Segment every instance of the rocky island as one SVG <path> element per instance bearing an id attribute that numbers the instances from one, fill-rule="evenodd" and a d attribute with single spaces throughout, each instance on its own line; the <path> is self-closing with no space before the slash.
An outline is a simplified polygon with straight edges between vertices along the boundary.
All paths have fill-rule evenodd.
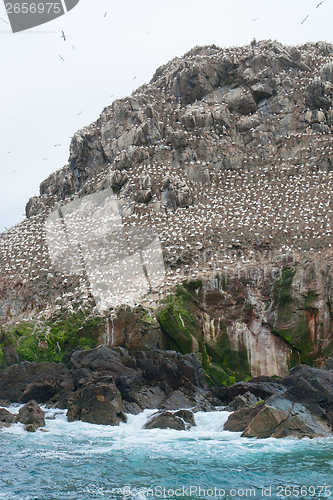
<path id="1" fill-rule="evenodd" d="M 191 411 L 210 411 L 225 405 L 232 412 L 224 428 L 247 437 L 322 436 L 332 435 L 333 389 L 332 236 L 333 136 L 333 45 L 324 42 L 310 43 L 297 47 L 285 46 L 275 41 L 253 41 L 249 46 L 222 49 L 215 46 L 198 47 L 158 69 L 150 83 L 106 107 L 96 121 L 73 135 L 68 163 L 41 183 L 39 195 L 28 200 L 25 220 L 0 235 L 0 397 L 3 403 L 25 403 L 37 415 L 40 403 L 68 409 L 68 420 L 116 425 L 147 408 L 160 410 L 146 426 L 162 425 L 185 430 L 194 423 Z M 108 211 L 97 212 L 75 227 L 70 217 L 81 203 L 98 203 L 107 203 Z M 11 425 L 15 418 L 1 409 L 0 426 Z M 106 238 L 106 215 L 112 218 L 112 238 Z M 35 430 L 38 419 L 26 424 L 28 430 Z M 140 279 L 132 290 L 134 268 Z M 114 278 L 114 291 L 103 275 Z M 154 266 L 146 256 L 155 251 Z"/>

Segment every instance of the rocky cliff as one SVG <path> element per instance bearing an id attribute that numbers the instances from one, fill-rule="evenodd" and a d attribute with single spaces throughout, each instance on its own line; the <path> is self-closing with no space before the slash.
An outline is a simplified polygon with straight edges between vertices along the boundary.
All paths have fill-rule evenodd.
<path id="1" fill-rule="evenodd" d="M 333 351 L 332 310 L 332 228 L 333 136 L 333 45 L 323 42 L 288 48 L 275 41 L 253 42 L 248 46 L 222 49 L 215 46 L 198 47 L 158 69 L 150 83 L 105 108 L 96 122 L 77 132 L 72 139 L 68 164 L 41 183 L 39 196 L 30 199 L 26 208 L 27 219 L 0 236 L 0 315 L 2 326 L 0 342 L 2 365 L 11 363 L 10 345 L 15 345 L 19 358 L 31 361 L 64 359 L 70 350 L 104 344 L 110 347 L 121 346 L 131 350 L 166 348 L 198 353 L 210 381 L 226 384 L 255 375 L 284 376 L 290 367 L 300 362 L 321 364 Z M 149 285 L 141 295 L 101 313 L 95 306 L 94 295 L 84 270 L 56 267 L 49 248 L 47 222 L 55 213 L 59 214 L 58 229 L 61 234 L 64 207 L 107 191 L 113 194 L 121 230 L 128 241 L 136 235 L 156 235 L 162 253 L 165 270 L 164 280 L 152 284 L 148 270 L 144 269 Z M 82 261 L 81 247 L 75 242 L 66 247 L 73 260 Z M 65 261 L 63 248 L 58 261 Z"/>

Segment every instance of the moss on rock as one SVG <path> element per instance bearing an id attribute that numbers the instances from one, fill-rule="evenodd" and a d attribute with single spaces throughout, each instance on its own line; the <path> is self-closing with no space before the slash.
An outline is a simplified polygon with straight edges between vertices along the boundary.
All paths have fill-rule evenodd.
<path id="1" fill-rule="evenodd" d="M 14 345 L 18 354 L 20 361 L 40 362 L 45 361 L 61 362 L 77 349 L 89 349 L 97 346 L 101 328 L 104 328 L 105 318 L 99 317 L 91 317 L 86 319 L 82 310 L 73 314 L 65 313 L 67 314 L 59 313 L 45 320 L 35 324 L 31 323 L 23 322 L 17 325 L 9 325 L 2 329 L 0 348 L 2 349 L 10 345 Z"/>

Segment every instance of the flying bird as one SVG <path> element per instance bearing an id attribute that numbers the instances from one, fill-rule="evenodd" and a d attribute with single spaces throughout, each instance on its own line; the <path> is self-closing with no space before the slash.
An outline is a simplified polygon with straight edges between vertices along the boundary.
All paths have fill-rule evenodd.
<path id="1" fill-rule="evenodd" d="M 105 12 L 104 17 L 108 16 L 107 15 L 107 12 Z"/>
<path id="2" fill-rule="evenodd" d="M 306 21 L 309 16 L 308 14 L 303 20 L 301 23 L 302 24 Z"/>
<path id="3" fill-rule="evenodd" d="M 258 17 L 253 19 L 252 18 L 251 22 L 254 21 L 258 20 L 259 18 Z"/>
<path id="4" fill-rule="evenodd" d="M 0 18 L 4 23 L 9 24 L 7 21 L 0 17 Z"/>
<path id="5" fill-rule="evenodd" d="M 78 117 L 82 112 L 82 111 L 78 113 Z"/>
<path id="6" fill-rule="evenodd" d="M 317 8 L 324 3 L 322 2 L 324 1 L 322 1 L 315 7 Z"/>
<path id="7" fill-rule="evenodd" d="M 132 79 L 136 79 L 137 77 L 136 76 Z"/>
<path id="8" fill-rule="evenodd" d="M 65 31 L 62 31 L 62 35 L 61 36 L 64 40 L 65 42 L 66 40 L 66 36 L 64 32 Z"/>
<path id="9" fill-rule="evenodd" d="M 55 144 L 54 147 L 61 146 L 61 144 Z"/>
<path id="10" fill-rule="evenodd" d="M 65 61 L 62 56 L 59 55 L 59 56 L 64 63 Z"/>

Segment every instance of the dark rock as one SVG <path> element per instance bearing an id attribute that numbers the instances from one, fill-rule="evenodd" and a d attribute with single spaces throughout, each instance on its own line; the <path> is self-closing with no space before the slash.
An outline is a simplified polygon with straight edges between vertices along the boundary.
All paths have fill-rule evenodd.
<path id="1" fill-rule="evenodd" d="M 143 387 L 137 392 L 133 391 L 130 396 L 130 402 L 135 403 L 142 409 L 154 409 L 159 408 L 161 403 L 165 398 L 165 393 L 157 386 L 155 387 Z"/>
<path id="2" fill-rule="evenodd" d="M 141 407 L 137 404 L 133 402 L 124 401 L 123 399 L 123 409 L 124 413 L 128 413 L 131 414 L 136 415 L 142 412 L 143 411 Z"/>
<path id="3" fill-rule="evenodd" d="M 26 430 L 30 432 L 34 432 L 37 428 L 45 426 L 45 414 L 43 410 L 39 406 L 35 400 L 31 400 L 20 409 L 16 421 L 25 424 Z"/>
<path id="4" fill-rule="evenodd" d="M 121 422 L 126 422 L 126 417 L 123 413 L 121 396 L 114 382 L 109 380 L 104 383 L 101 381 L 94 384 L 89 384 L 75 392 L 72 397 L 68 402 L 68 410 L 67 415 L 69 423 L 76 420 L 97 424 L 110 425 L 117 425 Z"/>
<path id="5" fill-rule="evenodd" d="M 205 394 L 198 389 L 194 390 L 190 390 L 184 387 L 172 392 L 159 404 L 158 408 L 168 410 L 174 410 L 204 406 L 213 409 L 213 408 L 209 401 L 205 398 Z"/>
<path id="6" fill-rule="evenodd" d="M 243 408 L 232 413 L 229 415 L 228 419 L 224 425 L 224 430 L 235 432 L 243 432 L 248 426 L 259 412 L 260 412 L 263 407 L 264 403 L 260 403 L 256 405 L 249 408 Z"/>
<path id="7" fill-rule="evenodd" d="M 114 349 L 111 349 L 101 345 L 100 347 L 86 351 L 78 351 L 74 352 L 71 358 L 71 363 L 74 369 L 79 369 L 84 368 L 93 371 L 108 371 L 115 379 L 121 375 L 136 372 L 131 368 L 125 366 L 122 362 L 120 353 Z"/>
<path id="8" fill-rule="evenodd" d="M 286 388 L 282 381 L 277 381 L 269 377 L 258 377 L 252 379 L 248 382 L 238 382 L 229 387 L 220 387 L 212 389 L 213 395 L 219 399 L 224 403 L 229 403 L 234 400 L 238 396 L 249 392 L 261 400 L 265 399 L 275 394 L 283 394 L 286 390 Z"/>
<path id="9" fill-rule="evenodd" d="M 245 407 L 249 407 L 261 401 L 261 399 L 256 397 L 249 391 L 245 393 L 245 394 L 237 396 L 225 409 L 227 411 L 235 411 L 241 408 Z"/>
<path id="10" fill-rule="evenodd" d="M 188 430 L 191 426 L 196 425 L 194 419 L 193 413 L 187 410 L 181 410 L 174 413 L 167 411 L 158 412 L 157 414 L 154 414 L 144 426 L 143 429 L 153 429 L 157 428 L 162 429 L 166 429 L 168 428 L 178 430 Z"/>
<path id="11" fill-rule="evenodd" d="M 14 422 L 15 420 L 15 415 L 12 414 L 7 410 L 3 408 L 0 408 L 0 422 L 1 422 L 5 424 L 10 424 Z"/>
<path id="12" fill-rule="evenodd" d="M 11 345 L 13 346 L 9 346 L 4 349 L 4 365 L 7 367 L 11 366 L 18 363 L 19 361 L 19 357 L 16 350 L 15 346 Z"/>
<path id="13" fill-rule="evenodd" d="M 41 377 L 36 380 L 32 382 L 28 385 L 23 393 L 19 398 L 19 402 L 25 403 L 33 399 L 41 403 L 44 403 L 48 401 L 56 395 L 58 391 L 58 384 L 56 380 L 49 379 L 45 377 Z"/>
<path id="14" fill-rule="evenodd" d="M 19 364 L 15 364 L 0 372 L 0 398 L 7 399 L 12 402 L 26 402 L 33 397 L 38 403 L 45 403 L 52 397 L 57 399 L 57 394 L 59 399 L 67 394 L 71 393 L 74 389 L 73 379 L 69 371 L 63 364 L 46 362 L 42 363 L 31 363 L 26 361 Z"/>
<path id="15" fill-rule="evenodd" d="M 186 410 L 179 410 L 173 414 L 175 416 L 183 419 L 184 421 L 192 426 L 196 426 L 195 420 L 192 411 Z"/>
<path id="16" fill-rule="evenodd" d="M 303 405 L 296 403 L 290 401 L 284 397 L 278 396 L 271 396 L 263 405 L 261 409 L 248 425 L 242 435 L 244 437 L 253 437 L 262 438 L 273 437 L 278 438 L 292 436 L 300 438 L 305 437 L 321 437 L 328 436 L 328 432 L 318 422 L 307 410 Z"/>
<path id="17" fill-rule="evenodd" d="M 317 405 L 326 411 L 329 412 L 333 410 L 333 372 L 326 370 L 313 368 L 306 365 L 298 365 L 291 369 L 289 375 L 283 379 L 283 384 L 288 388 L 284 396 L 292 401 L 301 403 L 305 405 Z"/>

